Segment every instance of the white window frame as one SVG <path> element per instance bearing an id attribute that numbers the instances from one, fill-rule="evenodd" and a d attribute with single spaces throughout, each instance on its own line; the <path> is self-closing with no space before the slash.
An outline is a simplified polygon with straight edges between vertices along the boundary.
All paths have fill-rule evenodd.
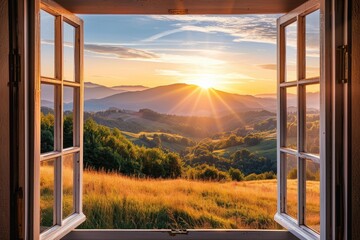
<path id="1" fill-rule="evenodd" d="M 38 94 L 35 95 L 36 111 L 35 115 L 40 116 L 41 96 L 41 85 L 44 84 L 54 86 L 54 115 L 55 119 L 54 132 L 54 151 L 40 154 L 40 117 L 35 118 L 35 138 L 37 142 L 35 150 L 34 169 L 34 204 L 33 217 L 34 239 L 60 239 L 81 224 L 86 218 L 82 211 L 82 183 L 83 161 L 83 54 L 83 21 L 79 18 L 66 10 L 52 0 L 42 0 L 37 11 L 37 41 L 35 54 L 38 60 L 37 75 L 35 87 Z M 55 175 L 54 178 L 54 213 L 53 218 L 54 226 L 40 233 L 40 162 L 50 160 L 54 160 Z M 55 17 L 54 29 L 55 31 L 54 41 L 55 57 L 54 62 L 55 78 L 41 76 L 40 41 L 40 9 Z M 74 166 L 73 191 L 73 196 L 74 212 L 69 216 L 63 219 L 63 177 L 62 173 L 63 165 L 63 158 L 67 155 L 73 155 Z M 63 122 L 64 118 L 63 113 L 63 97 L 64 87 L 71 87 L 74 93 L 73 98 L 73 147 L 68 148 L 64 148 L 63 143 Z M 64 72 L 64 32 L 63 28 L 65 23 L 73 27 L 75 37 L 74 44 L 74 81 L 69 81 L 63 78 Z"/>
<path id="2" fill-rule="evenodd" d="M 278 208 L 275 218 L 277 222 L 296 236 L 301 239 L 328 239 L 332 236 L 330 215 L 331 216 L 331 174 L 331 154 L 329 154 L 332 144 L 329 140 L 331 136 L 331 124 L 336 124 L 329 122 L 332 117 L 329 106 L 332 104 L 330 99 L 332 84 L 331 58 L 333 54 L 331 47 L 331 28 L 329 22 L 332 19 L 329 13 L 331 12 L 331 1 L 321 0 L 311 0 L 278 19 L 278 94 L 277 98 L 278 102 L 278 115 L 277 119 L 278 137 L 277 149 L 278 165 L 277 169 L 278 175 Z M 320 156 L 304 153 L 301 145 L 304 143 L 304 130 L 301 121 L 303 121 L 305 96 L 303 86 L 320 83 Z M 305 197 L 306 191 L 305 186 L 306 182 L 305 175 L 304 161 L 299 159 L 307 158 L 320 162 L 320 235 L 305 225 Z M 305 62 L 305 33 L 306 35 L 303 17 L 319 9 L 320 11 L 320 78 L 305 79 L 305 73 L 306 69 Z M 286 213 L 286 165 L 282 158 L 282 154 L 289 154 L 297 158 L 298 166 L 298 206 L 297 211 L 298 215 L 296 220 Z M 297 150 L 290 149 L 285 147 L 286 107 L 286 92 L 284 89 L 291 86 L 297 86 L 297 106 L 298 110 L 297 117 L 297 141 L 298 143 Z M 285 41 L 285 27 L 294 22 L 297 22 L 297 77 L 296 81 L 290 82 L 286 82 Z"/>

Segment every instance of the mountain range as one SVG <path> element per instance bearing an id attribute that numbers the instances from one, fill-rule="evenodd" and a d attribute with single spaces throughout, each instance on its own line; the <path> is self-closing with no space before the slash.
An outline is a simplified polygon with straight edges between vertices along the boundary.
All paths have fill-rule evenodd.
<path id="1" fill-rule="evenodd" d="M 103 98 L 116 94 L 125 92 L 140 91 L 148 89 L 149 88 L 141 85 L 132 85 L 134 86 L 128 85 L 124 85 L 109 87 L 89 82 L 85 82 L 84 85 L 84 100 L 95 99 Z"/>
<path id="2" fill-rule="evenodd" d="M 242 95 L 224 92 L 214 89 L 204 89 L 195 85 L 181 83 L 163 86 L 160 86 L 139 91 L 118 93 L 104 98 L 87 100 L 85 102 L 85 111 L 99 111 L 114 108 L 138 111 L 139 109 L 148 108 L 160 113 L 168 114 L 181 115 L 205 116 L 224 115 L 233 112 L 242 112 L 258 110 L 263 110 L 276 111 L 276 99 L 268 98 L 260 98 L 249 95 Z"/>
<path id="3" fill-rule="evenodd" d="M 236 112 L 242 112 L 266 110 L 272 112 L 276 112 L 276 94 L 250 95 L 241 95 L 222 91 L 211 88 L 209 89 L 204 89 L 196 85 L 192 85 L 180 83 L 150 88 L 141 85 L 133 86 L 122 85 L 122 86 L 107 87 L 102 85 L 86 82 L 85 85 L 85 111 L 92 112 L 103 111 L 111 108 L 115 109 L 137 111 L 141 109 L 149 109 L 164 114 L 168 114 L 190 116 L 222 116 Z M 313 110 L 319 109 L 319 93 L 307 93 L 307 108 Z M 42 95 L 42 106 L 53 107 L 52 92 L 44 88 Z M 70 93 L 64 92 L 64 109 L 68 110 L 72 109 L 72 97 Z M 288 94 L 288 108 L 292 108 L 296 107 L 297 97 L 295 94 Z"/>

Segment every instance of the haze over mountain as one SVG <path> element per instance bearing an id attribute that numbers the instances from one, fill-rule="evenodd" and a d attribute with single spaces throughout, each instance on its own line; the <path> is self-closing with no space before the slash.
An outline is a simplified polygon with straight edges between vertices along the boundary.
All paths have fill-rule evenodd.
<path id="1" fill-rule="evenodd" d="M 319 92 L 307 92 L 306 95 L 306 106 L 309 112 L 310 111 L 319 111 L 320 101 L 320 99 Z M 288 93 L 287 94 L 288 109 L 289 108 L 293 109 L 290 111 L 297 111 L 296 107 L 297 105 L 297 96 L 296 94 Z M 258 94 L 254 96 L 258 98 L 277 99 L 277 94 L 275 93 L 271 93 L 269 94 Z"/>
<path id="2" fill-rule="evenodd" d="M 126 92 L 137 91 L 141 91 L 149 88 L 141 85 L 122 85 L 118 86 L 108 87 L 90 82 L 84 82 L 84 100 L 94 99 L 98 99 L 103 98 L 120 93 Z M 54 105 L 52 104 L 54 97 L 54 93 L 52 88 L 48 85 L 43 85 L 42 88 L 42 101 L 48 107 Z M 63 98 L 65 103 L 69 103 L 73 101 L 72 91 L 66 91 L 65 89 Z"/>
<path id="3" fill-rule="evenodd" d="M 139 109 L 148 108 L 160 113 L 181 115 L 206 116 L 219 116 L 235 112 L 241 112 L 257 110 L 263 110 L 276 111 L 276 99 L 266 98 L 259 98 L 249 95 L 242 95 L 229 93 L 213 89 L 204 89 L 197 86 L 180 83 L 152 88 L 141 91 L 129 92 L 120 93 L 100 99 L 93 99 L 85 101 L 85 111 L 99 111 L 108 109 L 114 107 L 114 108 L 138 111 Z"/>
<path id="4" fill-rule="evenodd" d="M 85 100 L 94 99 L 104 98 L 112 95 L 129 91 L 141 91 L 149 88 L 144 86 L 138 85 L 133 86 L 125 85 L 115 86 L 111 87 L 107 87 L 102 85 L 96 84 L 89 82 L 85 82 L 84 85 L 85 90 L 83 91 L 85 92 L 84 97 Z"/>

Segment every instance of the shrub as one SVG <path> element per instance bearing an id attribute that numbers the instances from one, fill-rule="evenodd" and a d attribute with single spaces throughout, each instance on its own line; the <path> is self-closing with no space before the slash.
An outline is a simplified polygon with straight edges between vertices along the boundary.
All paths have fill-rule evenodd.
<path id="1" fill-rule="evenodd" d="M 229 170 L 229 174 L 232 180 L 236 181 L 240 181 L 244 180 L 244 174 L 238 169 L 230 168 Z"/>
<path id="2" fill-rule="evenodd" d="M 262 138 L 258 135 L 251 134 L 247 135 L 244 139 L 244 142 L 249 146 L 253 146 L 257 145 L 261 142 Z"/>

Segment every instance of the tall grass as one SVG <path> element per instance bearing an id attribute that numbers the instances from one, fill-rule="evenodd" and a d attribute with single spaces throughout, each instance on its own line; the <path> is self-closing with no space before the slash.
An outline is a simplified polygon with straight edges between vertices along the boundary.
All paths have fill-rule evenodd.
<path id="1" fill-rule="evenodd" d="M 169 180 L 140 179 L 127 177 L 114 173 L 107 173 L 88 170 L 84 170 L 83 210 L 87 218 L 86 222 L 82 224 L 79 228 L 110 229 L 154 229 L 185 228 L 189 229 L 210 228 L 232 229 L 239 228 L 248 229 L 252 228 L 261 229 L 275 229 L 280 227 L 273 219 L 276 211 L 277 201 L 276 180 L 271 180 L 240 182 L 205 182 L 180 179 Z M 311 211 L 309 220 L 312 226 L 317 226 L 319 222 L 319 211 L 317 198 L 319 194 L 318 190 L 318 182 L 313 182 L 314 188 L 312 192 L 314 198 L 307 198 Z M 289 204 L 296 207 L 296 197 L 291 197 Z M 296 182 L 289 179 L 287 184 L 295 188 Z M 51 169 L 47 175 L 51 178 Z"/>

